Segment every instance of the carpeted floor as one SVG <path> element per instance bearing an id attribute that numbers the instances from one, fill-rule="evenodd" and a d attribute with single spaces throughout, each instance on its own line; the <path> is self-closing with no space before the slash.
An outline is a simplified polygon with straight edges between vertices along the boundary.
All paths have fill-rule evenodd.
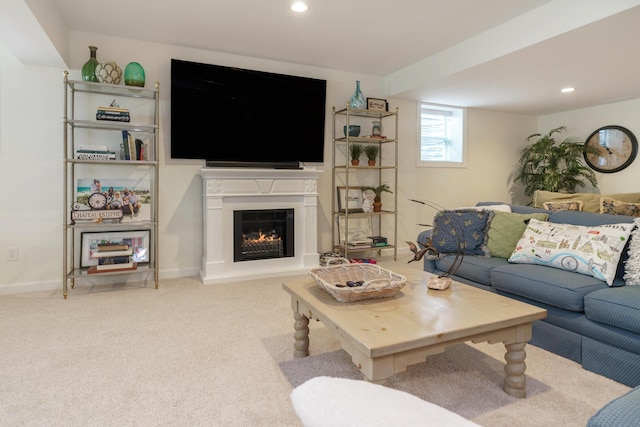
<path id="1" fill-rule="evenodd" d="M 287 277 L 204 286 L 195 278 L 164 280 L 156 291 L 153 286 L 117 285 L 81 287 L 70 291 L 69 300 L 63 300 L 60 291 L 0 296 L 0 426 L 300 426 L 288 397 L 294 385 L 317 373 L 349 377 L 359 374 L 322 323 L 311 322 L 310 358 L 293 359 L 293 318 L 288 294 L 281 289 L 284 281 L 311 280 L 305 275 Z M 513 399 L 501 392 L 504 346 L 480 344 L 457 346 L 391 378 L 388 386 L 407 390 L 458 412 L 485 426 L 582 426 L 601 406 L 630 388 L 581 369 L 576 363 L 528 345 L 527 350 L 528 399 Z M 399 273 L 408 268 L 417 273 L 416 267 L 400 261 L 384 265 Z"/>

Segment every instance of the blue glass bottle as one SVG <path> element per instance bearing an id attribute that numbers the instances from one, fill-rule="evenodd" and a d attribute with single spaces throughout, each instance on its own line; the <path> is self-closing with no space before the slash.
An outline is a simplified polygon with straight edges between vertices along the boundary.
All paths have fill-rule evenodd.
<path id="1" fill-rule="evenodd" d="M 365 109 L 366 107 L 365 97 L 364 96 L 360 89 L 360 81 L 356 81 L 356 89 L 352 96 L 350 100 L 350 108 L 355 109 Z"/>

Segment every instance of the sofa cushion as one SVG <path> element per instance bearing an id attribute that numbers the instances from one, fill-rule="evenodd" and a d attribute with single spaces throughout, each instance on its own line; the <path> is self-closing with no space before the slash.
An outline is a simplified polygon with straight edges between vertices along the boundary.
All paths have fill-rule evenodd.
<path id="1" fill-rule="evenodd" d="M 628 287 L 624 287 L 603 289 L 590 293 L 585 296 L 585 314 L 590 320 L 628 330 L 633 332 L 640 333 L 640 298 L 640 287 Z"/>
<path id="2" fill-rule="evenodd" d="M 515 250 L 509 259 L 511 263 L 539 264 L 593 276 L 598 279 L 605 281 L 608 285 L 612 285 L 617 272 L 619 260 L 626 245 L 633 227 L 631 223 L 608 224 L 600 226 L 578 226 L 571 224 L 558 224 L 531 219 Z"/>
<path id="3" fill-rule="evenodd" d="M 569 211 L 557 211 L 549 213 L 549 222 L 552 222 L 562 224 L 571 224 L 589 226 L 594 226 L 608 224 L 627 223 L 631 223 L 634 221 L 634 217 L 622 215 L 602 214 L 589 212 Z"/>
<path id="4" fill-rule="evenodd" d="M 584 310 L 584 296 L 592 291 L 608 288 L 605 283 L 593 277 L 563 270 L 540 265 L 520 264 L 505 264 L 491 269 L 491 284 L 497 291 L 517 295 L 567 310 L 580 312 Z"/>
<path id="5" fill-rule="evenodd" d="M 526 221 L 533 218 L 543 221 L 548 220 L 548 214 L 544 213 L 520 214 L 516 213 L 495 211 L 487 232 L 487 245 L 492 257 L 509 258 L 516 247 L 516 245 L 526 228 Z"/>
<path id="6" fill-rule="evenodd" d="M 609 427 L 632 426 L 636 426 L 640 425 L 640 405 L 637 403 L 640 402 L 640 387 L 637 387 L 608 403 L 588 420 L 587 427 Z"/>
<path id="7" fill-rule="evenodd" d="M 537 208 L 542 208 L 544 202 L 567 201 L 583 201 L 583 210 L 587 212 L 600 213 L 600 197 L 609 197 L 623 202 L 640 203 L 640 193 L 618 193 L 605 195 L 596 193 L 567 193 L 553 192 L 541 190 L 535 190 L 533 197 L 533 206 Z"/>
<path id="8" fill-rule="evenodd" d="M 493 257 L 464 256 L 463 262 L 460 266 L 454 273 L 457 276 L 485 285 L 490 286 L 491 284 L 491 270 L 498 266 L 508 264 L 507 260 L 503 258 Z M 455 256 L 451 255 L 435 261 L 437 268 L 441 271 L 447 271 L 454 261 Z"/>
<path id="9" fill-rule="evenodd" d="M 432 245 L 442 254 L 446 254 L 457 253 L 460 244 L 463 254 L 474 255 L 489 256 L 489 252 L 486 244 L 486 231 L 488 222 L 495 212 L 489 210 L 461 209 L 459 210 L 447 210 L 438 212 L 434 217 L 431 238 L 432 236 Z"/>

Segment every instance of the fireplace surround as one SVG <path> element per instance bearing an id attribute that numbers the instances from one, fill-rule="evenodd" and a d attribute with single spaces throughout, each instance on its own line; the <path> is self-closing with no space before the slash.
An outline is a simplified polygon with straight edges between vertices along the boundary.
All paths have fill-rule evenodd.
<path id="1" fill-rule="evenodd" d="M 310 168 L 298 170 L 257 169 L 245 168 L 203 168 L 200 172 L 203 184 L 203 251 L 201 279 L 204 284 L 214 284 L 248 279 L 302 273 L 319 265 L 319 257 L 317 246 L 317 183 L 321 170 Z M 239 211 L 254 211 L 257 210 L 281 210 L 292 211 L 293 255 L 260 259 L 234 260 L 234 215 Z"/>

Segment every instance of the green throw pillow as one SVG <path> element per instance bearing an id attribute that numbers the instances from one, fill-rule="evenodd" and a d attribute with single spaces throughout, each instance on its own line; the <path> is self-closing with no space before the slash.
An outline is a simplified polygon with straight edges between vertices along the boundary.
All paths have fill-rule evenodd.
<path id="1" fill-rule="evenodd" d="M 487 245 L 492 257 L 509 258 L 515 249 L 518 242 L 526 228 L 526 220 L 533 218 L 543 221 L 548 220 L 548 214 L 544 213 L 522 214 L 507 212 L 495 211 L 487 232 Z"/>

